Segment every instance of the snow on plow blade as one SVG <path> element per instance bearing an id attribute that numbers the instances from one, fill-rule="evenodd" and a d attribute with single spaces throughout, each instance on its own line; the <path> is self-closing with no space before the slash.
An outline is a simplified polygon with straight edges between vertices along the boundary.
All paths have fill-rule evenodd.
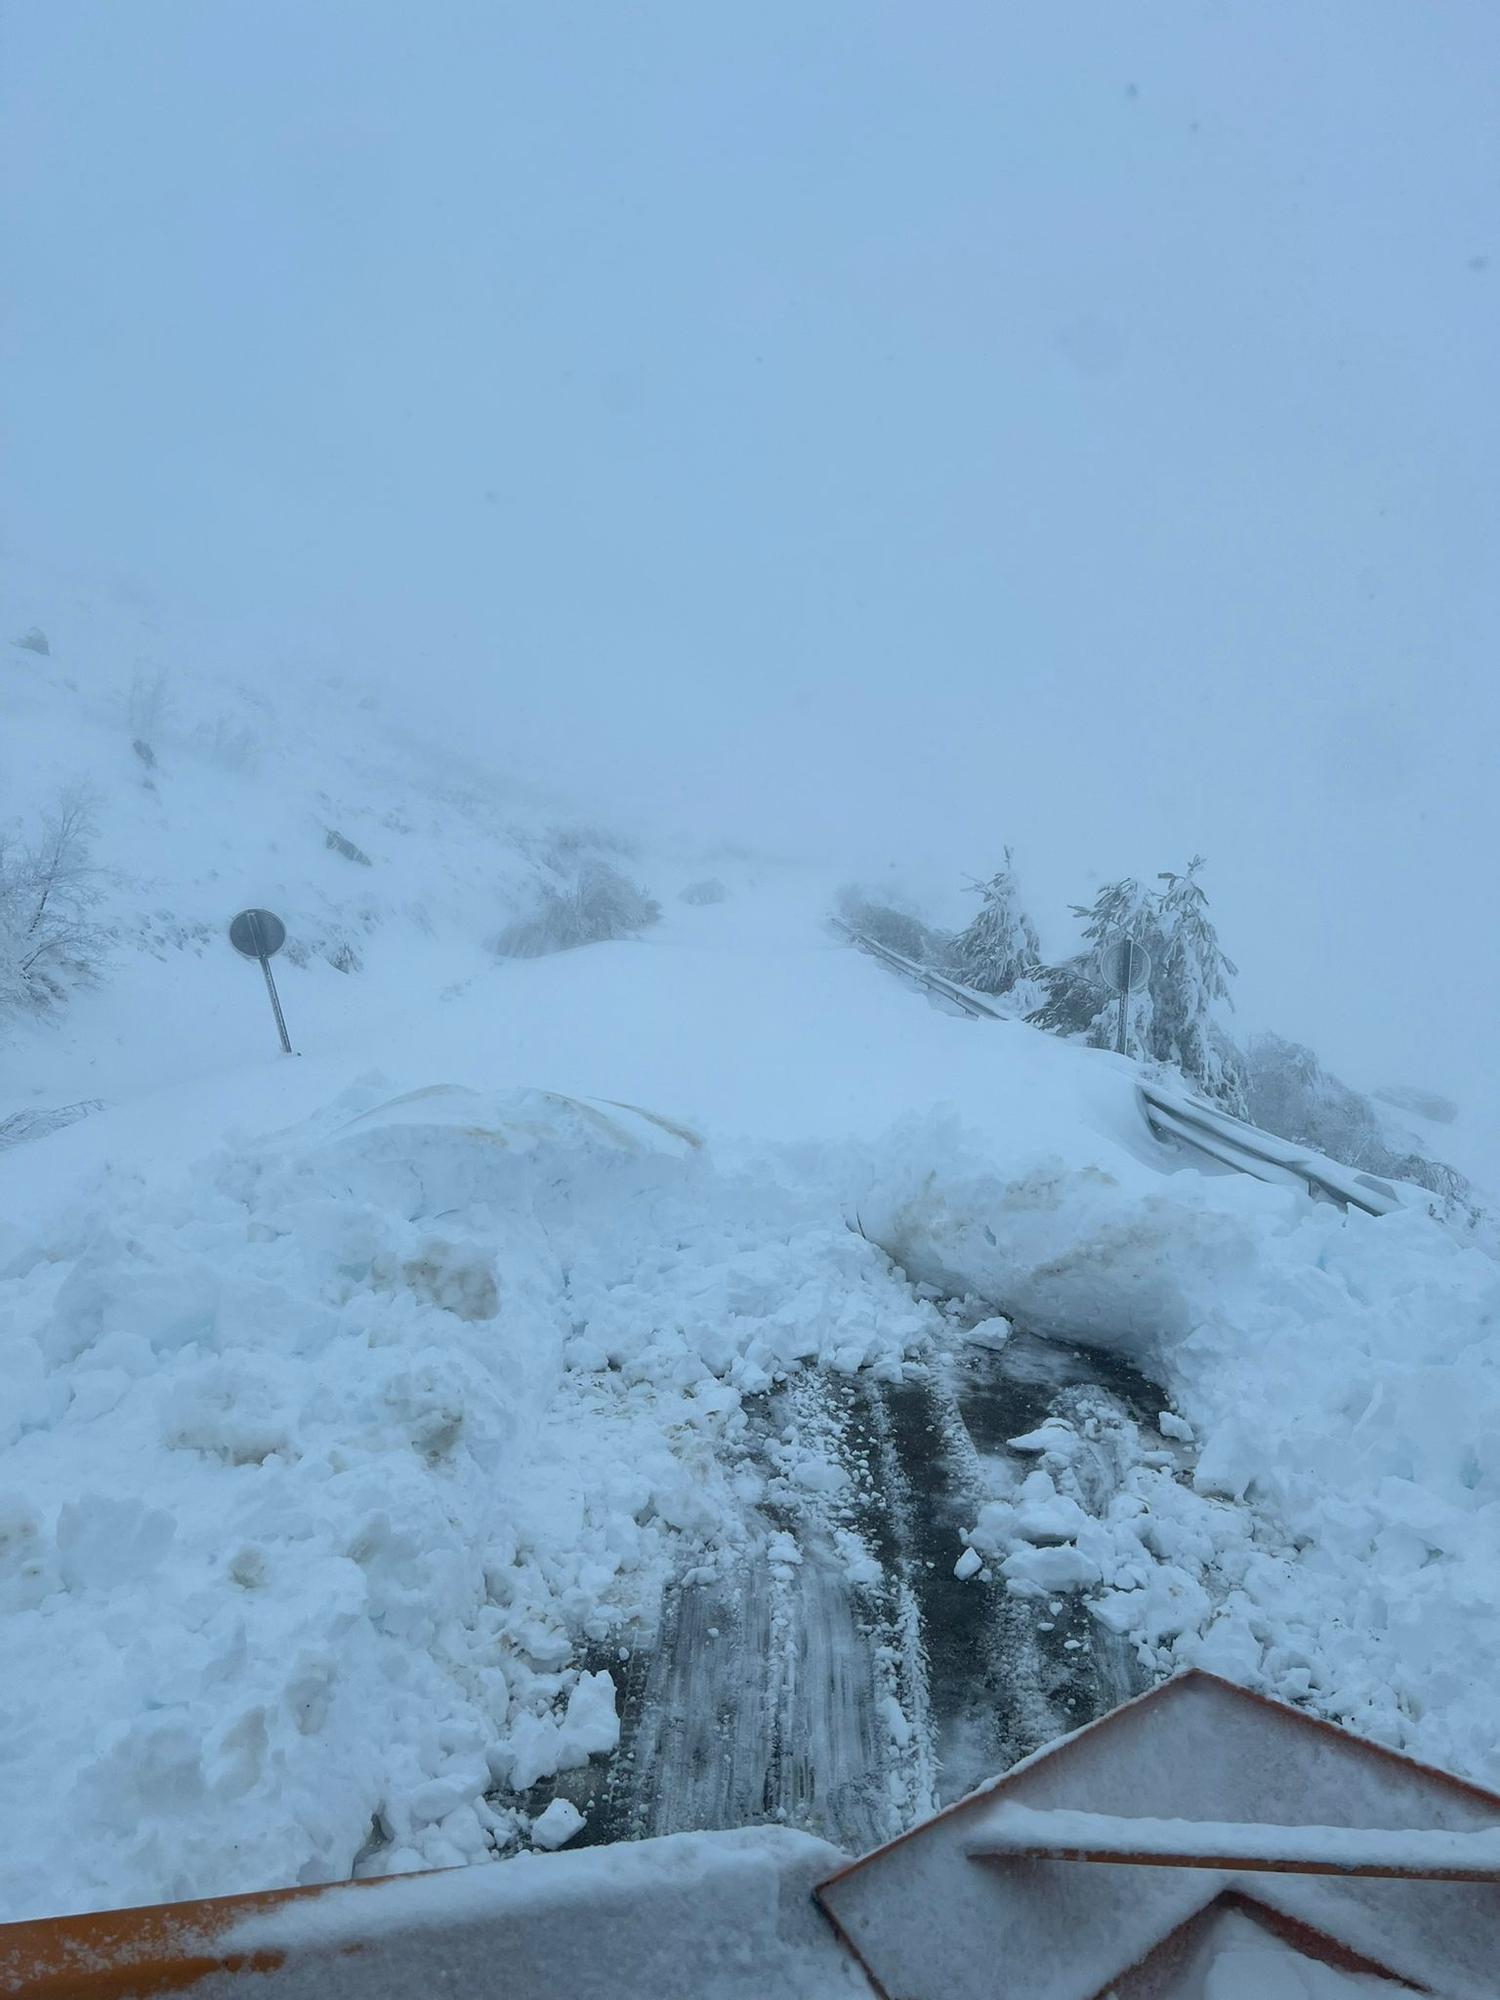
<path id="1" fill-rule="evenodd" d="M 1021 1761 L 1006 1774 L 818 1885 L 819 1901 L 882 1992 L 903 2000 L 1198 2000 L 1219 1994 L 1266 2000 L 1418 1991 L 1457 2000 L 1495 2000 L 1500 1949 L 1500 1796 L 1394 1752 L 1313 1715 L 1193 1668 Z"/>
<path id="2" fill-rule="evenodd" d="M 237 1950 L 228 1941 L 238 1923 L 277 1911 L 295 1900 L 320 1895 L 317 1889 L 297 1889 L 0 1925 L 0 1993 L 58 2000 L 131 2000 L 133 1996 L 175 1993 L 192 1989 L 211 1976 L 219 1983 L 232 1974 L 274 1974 L 285 1967 L 286 1951 L 272 1948 Z M 268 1995 L 282 1992 L 281 1981 L 267 1982 Z"/>
<path id="3" fill-rule="evenodd" d="M 386 2000 L 451 1991 L 478 2000 L 1085 2000 L 1205 2000 L 1203 1996 L 1427 1992 L 1458 2000 L 1493 2000 L 1500 1949 L 1500 1796 L 1200 1670 L 1189 1670 L 1015 1764 L 1009 1772 L 858 1860 L 785 1825 L 691 1834 L 335 1887 L 308 1888 L 0 1927 L 0 1994 L 47 2000 L 140 2000 L 186 1992 L 202 2000 Z"/>
<path id="4" fill-rule="evenodd" d="M 331 1887 L 296 1889 L 0 1926 L 0 1995 L 37 2000 L 145 2000 L 186 1993 L 198 2000 L 342 2000 L 392 2000 L 451 1991 L 478 2000 L 768 2000 L 769 1995 L 838 1994 L 857 2000 L 867 1990 L 850 1956 L 815 1910 L 811 1883 L 848 1858 L 832 1846 L 788 1829 L 771 1826 L 710 1835 L 680 1835 L 608 1848 Z"/>

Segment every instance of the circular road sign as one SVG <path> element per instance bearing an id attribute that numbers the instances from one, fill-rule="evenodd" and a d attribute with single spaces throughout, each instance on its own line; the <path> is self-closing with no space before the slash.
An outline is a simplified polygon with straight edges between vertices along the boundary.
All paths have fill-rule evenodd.
<path id="1" fill-rule="evenodd" d="M 264 960 L 279 952 L 286 940 L 286 928 L 281 919 L 272 912 L 261 909 L 250 909 L 241 912 L 233 919 L 229 928 L 230 942 L 237 951 L 246 957 Z"/>
<path id="2" fill-rule="evenodd" d="M 1147 986 L 1152 968 L 1150 956 L 1144 948 L 1125 935 L 1109 941 L 1099 952 L 1098 962 L 1101 975 L 1108 988 L 1117 993 L 1129 992 L 1139 992 Z"/>

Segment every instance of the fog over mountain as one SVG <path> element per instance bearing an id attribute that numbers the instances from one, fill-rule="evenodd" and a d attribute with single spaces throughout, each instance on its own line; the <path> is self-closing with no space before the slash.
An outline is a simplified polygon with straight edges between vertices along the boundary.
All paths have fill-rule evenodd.
<path id="1" fill-rule="evenodd" d="M 1497 492 L 1496 20 L 1492 7 L 1341 0 L 1320 8 L 887 6 L 605 7 L 268 0 L 245 10 L 67 0 L 7 11 L 0 60 L 6 246 L 4 536 L 11 581 L 61 572 L 121 590 L 271 685 L 320 664 L 401 694 L 430 734 L 631 815 L 956 890 L 1011 842 L 1050 950 L 1070 944 L 1066 907 L 1110 874 L 1180 866 L 1201 849 L 1224 942 L 1241 964 L 1240 1022 L 1307 1038 L 1361 1081 L 1451 1092 L 1469 1124 L 1496 1116 L 1486 1041 L 1499 968 L 1493 923 Z"/>

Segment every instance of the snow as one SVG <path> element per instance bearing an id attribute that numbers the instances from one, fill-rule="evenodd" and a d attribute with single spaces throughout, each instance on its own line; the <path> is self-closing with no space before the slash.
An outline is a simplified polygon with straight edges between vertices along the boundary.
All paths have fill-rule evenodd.
<path id="1" fill-rule="evenodd" d="M 1115 1629 L 1134 1636 L 1154 1672 L 1196 1661 L 1316 1707 L 1394 1745 L 1489 1781 L 1500 1778 L 1492 1696 L 1471 1663 L 1499 1645 L 1500 1403 L 1493 1364 L 1500 1275 L 1485 1250 L 1413 1208 L 1375 1219 L 1242 1179 L 1177 1173 L 1154 1183 L 1116 1151 L 1083 1168 L 1057 1160 L 1009 1169 L 991 1133 L 929 1126 L 897 1135 L 856 1199 L 865 1226 L 915 1277 L 998 1306 L 1032 1329 L 1132 1356 L 1168 1389 L 1181 1426 L 1202 1442 L 1182 1484 L 1173 1454 L 1138 1450 L 1124 1491 L 1078 1535 L 1055 1587 L 1089 1587 L 1090 1564 L 1103 1584 L 1093 1606 Z M 1056 1557 L 1032 1547 L 1014 1513 L 980 1521 L 976 1547 L 1009 1562 L 1009 1581 L 1043 1590 Z M 1052 1425 L 1012 1444 L 1044 1458 L 1078 1449 Z"/>
<path id="2" fill-rule="evenodd" d="M 767 1827 L 713 1834 L 687 1834 L 606 1848 L 524 1856 L 502 1868 L 457 1871 L 330 1892 L 248 1915 L 215 1944 L 224 1953 L 287 1954 L 273 1989 L 291 2000 L 377 2000 L 422 1991 L 505 1991 L 568 1995 L 570 2000 L 753 2000 L 771 1992 L 795 2000 L 867 2000 L 871 1989 L 811 1901 L 811 1885 L 847 1859 L 837 1849 L 789 1829 Z"/>
<path id="3" fill-rule="evenodd" d="M 965 1336 L 969 1344 L 997 1350 L 1002 1349 L 1009 1341 L 1012 1330 L 1010 1322 L 1000 1315 L 991 1315 L 968 1328 Z"/>
<path id="4" fill-rule="evenodd" d="M 647 936 L 516 964 L 484 948 L 533 885 L 555 815 L 545 802 L 439 760 L 315 688 L 275 756 L 228 758 L 238 728 L 278 733 L 249 699 L 203 679 L 163 741 L 148 791 L 110 704 L 39 660 L 5 745 L 18 808 L 79 767 L 99 785 L 120 944 L 108 981 L 51 1022 L 14 1025 L 0 1071 L 21 1135 L 0 1160 L 0 1738 L 0 1915 L 14 1917 L 484 1859 L 537 1838 L 524 1792 L 617 1750 L 617 1690 L 599 1660 L 653 1616 L 669 1573 L 715 1576 L 738 1544 L 757 1478 L 744 1459 L 745 1402 L 805 1367 L 886 1378 L 967 1340 L 1002 1348 L 1015 1328 L 1129 1358 L 1161 1386 L 1158 1422 L 1049 1421 L 1010 1442 L 1029 1469 L 993 1463 L 994 1494 L 950 1556 L 968 1591 L 1003 1590 L 1047 1607 L 1076 1592 L 1154 1676 L 1196 1661 L 1483 1780 L 1500 1781 L 1495 1695 L 1473 1663 L 1500 1654 L 1500 1285 L 1492 1256 L 1413 1205 L 1379 1219 L 1310 1201 L 1302 1190 L 1201 1172 L 1151 1138 L 1138 1111 L 1135 1065 L 1005 1022 L 943 1012 L 825 930 L 833 885 L 816 870 L 716 854 L 722 902 L 679 901 L 710 856 L 645 851 L 630 865 L 670 912 Z M 314 949 L 280 973 L 299 1058 L 280 1058 L 257 974 L 223 944 L 222 923 L 241 902 L 279 906 Z M 772 1458 L 781 1488 L 812 1510 L 837 1497 L 847 1472 L 802 1436 Z M 850 1580 L 869 1579 L 871 1552 L 847 1535 L 838 1552 Z M 331 824 L 373 857 L 367 870 L 326 846 Z M 325 955 L 354 940 L 364 967 L 340 973 Z"/>
<path id="5" fill-rule="evenodd" d="M 1213 1920 L 1210 1939 L 1212 1962 L 1204 1966 L 1200 2000 L 1264 2000 L 1273 1992 L 1279 2000 L 1358 2000 L 1361 1995 L 1374 2000 L 1406 1989 L 1378 1975 L 1342 1970 L 1307 1957 L 1238 1911 L 1224 1910 Z"/>
<path id="6" fill-rule="evenodd" d="M 833 1206 L 811 1207 L 772 1181 L 724 1175 L 690 1142 L 640 1116 L 536 1093 L 397 1093 L 365 1083 L 292 1131 L 225 1150 L 165 1185 L 111 1172 L 9 1258 L 4 1288 L 13 1397 L 5 1414 L 6 1809 L 16 1829 L 0 1879 L 9 1913 L 345 1877 L 373 1822 L 384 1832 L 374 1866 L 452 1865 L 505 1844 L 478 1809 L 496 1782 L 514 1792 L 615 1750 L 620 1730 L 609 1672 L 579 1673 L 578 1650 L 646 1614 L 684 1546 L 710 1564 L 744 1532 L 734 1472 L 741 1394 L 804 1360 L 844 1366 L 903 1354 L 935 1321 Z M 826 1491 L 833 1471 L 807 1458 L 792 1468 L 802 1486 Z"/>
<path id="7" fill-rule="evenodd" d="M 531 1824 L 531 1842 L 534 1847 L 550 1852 L 562 1848 L 581 1831 L 586 1823 L 584 1817 L 570 1800 L 559 1797 L 553 1799 Z"/>
<path id="8" fill-rule="evenodd" d="M 1037 1809 L 1006 1801 L 989 1810 L 976 1825 L 966 1850 L 973 1856 L 1001 1856 L 1039 1849 L 1216 1861 L 1330 1865 L 1336 1868 L 1439 1874 L 1476 1870 L 1500 1871 L 1500 1826 L 1475 1832 L 1249 1823 L 1146 1817 L 1135 1818 L 1065 1809 Z"/>
<path id="9" fill-rule="evenodd" d="M 1068 2000 L 1119 1989 L 1157 1991 L 1149 1973 L 1163 1974 L 1162 1990 L 1201 1992 L 1192 1979 L 1215 1954 L 1198 1949 L 1224 1909 L 1251 1901 L 1337 1940 L 1365 1962 L 1390 1969 L 1421 1989 L 1479 2000 L 1493 1992 L 1497 1944 L 1496 1898 L 1491 1885 L 1219 1866 L 1223 1855 L 1344 1852 L 1354 1866 L 1412 1860 L 1489 1864 L 1500 1832 L 1500 1803 L 1398 1758 L 1374 1754 L 1351 1736 L 1327 1732 L 1286 1706 L 1264 1703 L 1203 1675 L 1185 1675 L 1023 1759 L 1001 1780 L 821 1886 L 818 1895 L 888 1991 L 933 2000 L 992 1991 L 996 1963 L 1030 2000 Z M 1012 1859 L 1018 1848 L 1094 1846 L 1192 1855 L 1197 1866 Z M 1297 1991 L 1273 1955 L 1264 1992 Z"/>

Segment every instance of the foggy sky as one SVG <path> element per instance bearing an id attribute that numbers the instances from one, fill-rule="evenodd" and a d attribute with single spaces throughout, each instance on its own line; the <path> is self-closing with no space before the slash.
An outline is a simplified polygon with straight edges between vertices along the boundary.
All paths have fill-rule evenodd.
<path id="1" fill-rule="evenodd" d="M 1491 1096 L 1496 831 L 1500 21 L 1490 0 L 1260 0 L 1260 4 L 657 0 L 428 0 L 10 0 L 0 30 L 0 180 L 7 217 L 3 492 L 8 560 L 75 558 L 236 633 L 271 678 L 312 649 L 405 694 L 436 731 L 593 801 L 875 871 L 892 860 L 956 882 L 1014 845 L 1049 945 L 1069 946 L 1066 907 L 1106 875 L 1178 866 L 1201 849 L 1226 945 L 1242 964 L 1241 1021 L 1308 1037 L 1365 1082 L 1401 1079 Z"/>

